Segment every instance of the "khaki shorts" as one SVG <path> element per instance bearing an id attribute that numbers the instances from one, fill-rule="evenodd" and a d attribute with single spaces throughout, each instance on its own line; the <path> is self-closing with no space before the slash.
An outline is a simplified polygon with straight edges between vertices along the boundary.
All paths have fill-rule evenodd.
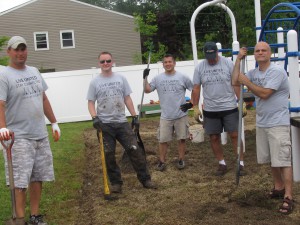
<path id="1" fill-rule="evenodd" d="M 189 138 L 189 131 L 188 116 L 185 116 L 179 119 L 171 120 L 160 119 L 160 125 L 158 131 L 158 139 L 160 143 L 163 143 L 171 141 L 173 139 L 173 135 L 175 135 L 177 141 L 178 140 Z"/>
<path id="2" fill-rule="evenodd" d="M 256 130 L 257 162 L 261 164 L 266 163 L 271 163 L 271 167 L 291 167 L 291 149 L 290 130 L 290 126 L 277 126 L 275 127 L 267 128 L 263 128 L 257 127 Z"/>
<path id="3" fill-rule="evenodd" d="M 12 148 L 12 160 L 14 177 L 14 181 L 15 187 L 20 188 L 28 188 L 30 182 L 39 181 L 54 181 L 53 159 L 48 137 L 40 140 L 16 139 Z M 8 172 L 7 163 L 6 151 L 3 151 L 4 154 L 6 174 L 6 182 L 9 186 Z"/>

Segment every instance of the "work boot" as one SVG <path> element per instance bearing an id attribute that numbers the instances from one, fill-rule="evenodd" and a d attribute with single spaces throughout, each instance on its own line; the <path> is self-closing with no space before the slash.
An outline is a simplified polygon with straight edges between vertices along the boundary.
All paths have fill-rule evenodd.
<path id="1" fill-rule="evenodd" d="M 227 171 L 227 166 L 222 164 L 219 164 L 218 168 L 216 172 L 216 176 L 223 176 Z"/>
<path id="2" fill-rule="evenodd" d="M 47 223 L 43 221 L 43 215 L 31 215 L 29 219 L 29 225 L 47 225 Z"/>
<path id="3" fill-rule="evenodd" d="M 122 186 L 119 184 L 114 184 L 112 185 L 111 186 L 111 192 L 114 193 L 122 193 Z"/>
<path id="4" fill-rule="evenodd" d="M 148 180 L 142 183 L 144 188 L 151 189 L 157 189 L 157 186 L 150 180 Z"/>

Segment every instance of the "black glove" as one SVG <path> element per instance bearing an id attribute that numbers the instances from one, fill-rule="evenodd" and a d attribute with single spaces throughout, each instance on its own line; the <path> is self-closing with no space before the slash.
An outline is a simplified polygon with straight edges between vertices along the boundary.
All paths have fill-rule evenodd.
<path id="1" fill-rule="evenodd" d="M 137 114 L 136 116 L 132 116 L 132 121 L 131 126 L 132 124 L 132 129 L 134 129 L 134 131 L 139 131 L 139 124 L 140 126 Z"/>
<path id="2" fill-rule="evenodd" d="M 187 110 L 192 108 L 193 106 L 193 104 L 189 102 L 190 103 L 187 103 L 180 105 L 180 109 L 184 112 L 188 111 Z"/>
<path id="3" fill-rule="evenodd" d="M 98 116 L 94 117 L 93 118 L 93 127 L 97 130 L 99 131 L 102 130 L 103 126 L 103 124 L 101 120 L 100 120 Z"/>
<path id="4" fill-rule="evenodd" d="M 144 69 L 143 74 L 143 79 L 145 79 L 149 74 L 150 70 L 151 69 L 148 68 Z"/>

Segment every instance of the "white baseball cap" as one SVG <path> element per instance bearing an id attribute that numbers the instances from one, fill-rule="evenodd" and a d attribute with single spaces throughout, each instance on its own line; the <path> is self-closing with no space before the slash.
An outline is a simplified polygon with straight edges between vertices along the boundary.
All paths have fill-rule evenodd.
<path id="1" fill-rule="evenodd" d="M 25 44 L 27 46 L 26 40 L 23 37 L 19 36 L 13 36 L 13 38 L 12 36 L 8 42 L 7 47 L 7 49 L 11 48 L 15 49 L 21 44 Z"/>

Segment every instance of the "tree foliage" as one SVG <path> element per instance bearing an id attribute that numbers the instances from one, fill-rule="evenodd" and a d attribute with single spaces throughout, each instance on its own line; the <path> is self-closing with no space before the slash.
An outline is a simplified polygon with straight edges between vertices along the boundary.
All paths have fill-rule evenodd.
<path id="1" fill-rule="evenodd" d="M 6 48 L 3 46 L 6 46 L 6 44 L 9 39 L 8 37 L 4 36 L 2 37 L 0 37 L 0 51 L 2 51 Z M 6 66 L 7 64 L 8 66 L 8 60 L 9 60 L 7 56 L 3 57 L 0 57 L 0 65 Z"/>
<path id="2" fill-rule="evenodd" d="M 193 13 L 200 5 L 211 0 L 190 0 L 186 1 L 178 0 L 118 0 L 110 1 L 109 7 L 105 6 L 109 1 L 99 0 L 81 0 L 89 3 L 94 4 L 131 15 L 135 15 L 138 20 L 147 22 L 148 12 L 151 12 L 156 18 L 155 23 L 148 24 L 152 26 L 144 26 L 143 29 L 150 29 L 149 31 L 145 30 L 139 30 L 141 33 L 141 41 L 143 46 L 147 45 L 147 32 L 152 33 L 151 37 L 154 43 L 154 51 L 160 52 L 159 46 L 164 46 L 164 49 L 175 55 L 178 60 L 187 60 L 192 58 L 192 51 L 190 33 L 190 21 Z M 198 51 L 198 55 L 201 56 L 203 46 L 206 41 L 213 41 L 222 43 L 222 48 L 231 48 L 232 44 L 232 31 L 230 18 L 224 10 L 217 6 L 211 6 L 202 10 L 197 16 L 195 23 Z M 254 0 L 227 0 L 226 4 L 231 10 L 236 18 L 237 26 L 237 34 L 240 45 L 249 46 L 254 46 L 256 42 L 255 17 Z M 282 2 L 282 0 L 261 0 L 261 10 L 263 20 L 272 7 Z M 144 53 L 150 50 L 146 47 L 141 48 Z M 156 24 L 157 32 L 154 34 L 152 29 Z M 286 2 L 297 2 L 300 0 L 286 0 Z"/>

